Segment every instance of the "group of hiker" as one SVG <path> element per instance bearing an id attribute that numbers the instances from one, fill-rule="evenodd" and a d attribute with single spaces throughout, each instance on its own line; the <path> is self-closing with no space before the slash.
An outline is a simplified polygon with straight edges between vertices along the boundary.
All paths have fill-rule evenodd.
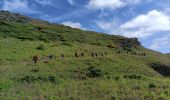
<path id="1" fill-rule="evenodd" d="M 98 52 L 91 52 L 91 57 L 94 58 L 99 56 L 104 57 L 104 55 L 105 55 L 109 54 L 107 52 L 101 53 L 103 52 L 96 53 Z M 144 53 L 128 52 L 126 52 L 126 54 L 137 55 L 142 56 L 146 56 L 146 54 Z M 79 54 L 76 52 L 74 55 L 75 58 L 84 57 L 85 56 L 84 52 L 82 52 Z M 34 55 L 36 56 L 33 56 L 33 60 L 35 64 L 39 61 L 39 59 L 38 55 Z M 56 57 L 54 55 L 50 55 L 46 57 L 50 60 L 51 60 Z M 115 54 L 121 54 L 125 53 L 121 50 L 119 50 L 115 52 L 117 53 Z M 64 59 L 65 57 L 66 56 L 62 53 L 63 54 L 60 54 L 61 59 Z M 48 61 L 43 62 L 46 63 L 48 63 Z"/>
<path id="2" fill-rule="evenodd" d="M 99 56 L 100 54 L 103 58 L 103 56 L 108 54 L 106 52 L 104 53 L 100 53 L 92 52 L 91 54 L 91 58 L 92 56 L 93 58 Z M 76 51 L 76 53 L 74 55 L 75 58 L 84 57 L 85 55 L 82 51 L 79 55 Z M 40 60 L 39 59 L 38 55 L 34 55 L 36 56 L 33 56 L 33 60 L 35 64 L 36 63 Z M 52 58 L 56 57 L 53 55 L 48 55 L 50 56 L 46 56 L 50 59 L 48 60 L 52 60 Z M 60 54 L 61 59 L 64 59 L 65 57 L 66 56 L 62 53 L 63 54 Z"/>
<path id="3" fill-rule="evenodd" d="M 126 54 L 136 55 L 141 56 L 146 56 L 146 53 L 138 53 L 134 51 L 128 52 L 127 50 Z M 117 52 L 116 50 L 116 54 L 123 54 L 123 51 L 122 50 L 118 50 Z"/>

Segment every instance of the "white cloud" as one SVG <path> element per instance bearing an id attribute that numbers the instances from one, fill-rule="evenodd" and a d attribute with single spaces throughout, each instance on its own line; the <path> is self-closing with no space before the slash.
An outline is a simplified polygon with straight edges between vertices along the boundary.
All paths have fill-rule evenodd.
<path id="1" fill-rule="evenodd" d="M 42 5 L 43 6 L 48 6 L 57 7 L 53 4 L 52 0 L 35 0 L 36 3 L 37 1 L 37 3 Z"/>
<path id="2" fill-rule="evenodd" d="M 74 5 L 74 1 L 72 0 L 68 0 L 68 2 L 72 5 Z"/>
<path id="3" fill-rule="evenodd" d="M 14 11 L 18 12 L 27 13 L 35 14 L 33 13 L 41 13 L 38 11 L 36 11 L 32 9 L 28 6 L 28 4 L 27 0 L 4 0 L 4 6 L 3 4 L 2 10 Z"/>
<path id="4" fill-rule="evenodd" d="M 113 24 L 114 23 L 110 23 L 102 21 L 97 21 L 96 23 L 100 28 L 104 30 L 108 30 L 112 28 Z"/>
<path id="5" fill-rule="evenodd" d="M 103 30 L 104 30 L 109 33 L 114 34 L 120 33 L 118 34 L 123 35 L 129 37 L 133 37 L 144 38 L 155 35 L 156 34 L 161 32 L 165 32 L 170 31 L 170 15 L 169 17 L 166 13 L 159 11 L 155 10 L 151 10 L 153 11 L 149 11 L 147 14 L 143 14 L 138 16 L 127 22 L 123 24 L 119 24 L 121 23 L 117 20 L 119 19 L 114 19 L 114 20 L 109 22 L 107 21 L 96 21 L 97 26 Z"/>
<path id="6" fill-rule="evenodd" d="M 113 20 L 109 22 L 105 21 L 97 21 L 95 22 L 99 28 L 100 27 L 103 31 L 104 30 L 107 32 L 112 33 L 114 29 L 115 32 L 116 31 L 117 30 L 119 26 L 118 25 L 118 21 L 119 23 L 118 19 L 114 18 Z M 115 31 L 115 27 L 116 29 Z"/>
<path id="7" fill-rule="evenodd" d="M 124 7 L 124 6 L 136 4 L 141 2 L 141 0 L 90 0 L 87 6 L 88 8 L 93 9 L 97 9 L 95 10 L 102 9 L 114 9 Z"/>
<path id="8" fill-rule="evenodd" d="M 163 48 L 168 50 L 169 48 L 170 50 L 170 35 L 169 35 L 162 37 L 154 40 L 151 46 L 149 47 L 150 49 L 159 50 Z"/>
<path id="9" fill-rule="evenodd" d="M 65 22 L 61 23 L 66 26 L 69 26 L 73 28 L 84 29 L 81 24 L 76 22 L 67 21 Z"/>
<path id="10" fill-rule="evenodd" d="M 125 31 L 123 35 L 131 37 L 139 37 L 141 38 L 151 36 L 157 33 L 158 32 L 162 32 L 169 31 L 170 29 L 170 17 L 164 13 L 160 11 L 155 10 L 151 10 L 153 11 L 150 11 L 146 14 L 140 15 L 128 22 L 127 22 L 124 24 L 120 26 L 121 30 Z"/>

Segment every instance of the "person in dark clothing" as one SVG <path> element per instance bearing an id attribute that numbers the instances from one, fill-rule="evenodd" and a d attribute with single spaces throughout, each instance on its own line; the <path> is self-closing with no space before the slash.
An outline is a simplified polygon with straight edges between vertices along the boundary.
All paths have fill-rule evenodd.
<path id="1" fill-rule="evenodd" d="M 39 55 L 35 55 L 34 57 L 33 55 L 33 60 L 35 64 L 37 63 L 39 59 L 38 56 Z"/>
<path id="2" fill-rule="evenodd" d="M 64 54 L 61 54 L 61 58 L 64 59 Z"/>
<path id="3" fill-rule="evenodd" d="M 91 53 L 91 56 L 94 57 L 94 53 Z"/>
<path id="4" fill-rule="evenodd" d="M 84 57 L 84 53 L 82 52 L 81 51 L 81 56 Z"/>
<path id="5" fill-rule="evenodd" d="M 96 58 L 98 55 L 96 52 L 95 54 Z"/>
<path id="6" fill-rule="evenodd" d="M 53 55 L 50 55 L 48 56 L 50 60 L 53 58 Z"/>
<path id="7" fill-rule="evenodd" d="M 139 57 L 140 56 L 143 54 L 139 53 Z"/>
<path id="8" fill-rule="evenodd" d="M 78 54 L 76 53 L 75 52 L 75 57 L 78 58 Z"/>
<path id="9" fill-rule="evenodd" d="M 104 56 L 102 52 L 101 54 L 102 58 Z"/>

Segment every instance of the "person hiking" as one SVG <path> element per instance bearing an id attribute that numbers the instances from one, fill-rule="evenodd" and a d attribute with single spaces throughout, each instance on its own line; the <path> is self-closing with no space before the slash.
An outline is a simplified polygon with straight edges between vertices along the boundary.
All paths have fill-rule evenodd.
<path id="1" fill-rule="evenodd" d="M 64 54 L 61 54 L 61 58 L 64 59 Z"/>
<path id="2" fill-rule="evenodd" d="M 84 53 L 82 52 L 81 51 L 81 56 L 84 57 Z"/>
<path id="3" fill-rule="evenodd" d="M 95 54 L 96 58 L 98 55 L 96 52 Z"/>
<path id="4" fill-rule="evenodd" d="M 91 56 L 94 57 L 94 53 L 91 53 Z"/>
<path id="5" fill-rule="evenodd" d="M 78 58 L 78 54 L 76 53 L 75 52 L 75 57 Z"/>
<path id="6" fill-rule="evenodd" d="M 53 57 L 53 55 L 49 55 L 48 58 L 51 60 Z"/>
<path id="7" fill-rule="evenodd" d="M 35 55 L 34 57 L 33 55 L 33 60 L 35 64 L 37 63 L 39 59 L 38 56 L 39 55 Z"/>

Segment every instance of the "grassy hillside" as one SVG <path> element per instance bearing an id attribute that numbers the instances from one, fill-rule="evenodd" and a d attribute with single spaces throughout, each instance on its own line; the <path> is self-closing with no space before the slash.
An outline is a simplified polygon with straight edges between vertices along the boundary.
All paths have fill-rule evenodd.
<path id="1" fill-rule="evenodd" d="M 170 53 L 166 54 L 170 59 L 170 54 L 168 54 Z"/>
<path id="2" fill-rule="evenodd" d="M 134 38 L 131 39 L 120 36 L 109 35 L 105 34 L 88 31 L 84 31 L 57 24 L 51 24 L 47 22 L 31 19 L 20 15 L 7 12 L 1 12 L 0 15 L 0 75 L 0 100 L 47 100 L 145 100 L 168 100 L 170 97 L 170 81 L 169 77 L 170 73 L 170 59 L 165 55 L 146 49 Z M 38 63 L 36 64 L 32 61 L 33 55 L 38 55 L 39 59 Z M 97 56 L 93 57 L 90 55 L 97 52 Z M 53 55 L 53 57 L 50 61 L 48 55 Z M 83 52 L 85 56 L 80 56 L 81 52 Z M 64 54 L 64 59 L 61 58 L 61 54 Z M 77 52 L 79 57 L 74 57 Z M 6 13 L 9 17 L 4 17 Z"/>

